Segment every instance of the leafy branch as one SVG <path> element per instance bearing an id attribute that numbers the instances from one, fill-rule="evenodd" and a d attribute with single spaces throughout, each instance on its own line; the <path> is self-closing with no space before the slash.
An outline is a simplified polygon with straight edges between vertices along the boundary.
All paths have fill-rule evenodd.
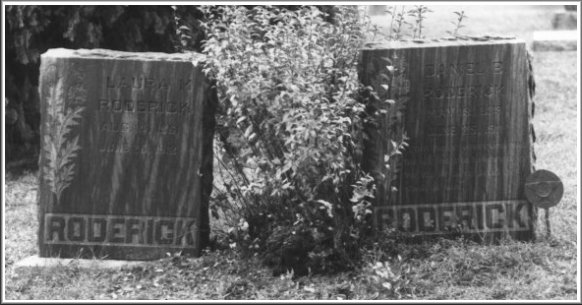
<path id="1" fill-rule="evenodd" d="M 456 12 L 452 12 L 457 15 L 457 19 L 458 20 L 450 22 L 454 25 L 454 29 L 451 31 L 446 31 L 453 36 L 456 37 L 458 36 L 458 31 L 465 26 L 461 24 L 464 19 L 469 18 L 465 15 L 464 11 L 459 12 L 455 11 Z"/>
<path id="2" fill-rule="evenodd" d="M 423 22 L 426 18 L 426 14 L 433 11 L 422 5 L 418 5 L 413 9 L 408 12 L 408 15 L 415 18 L 414 22 L 413 32 L 414 30 L 413 39 L 421 39 L 423 38 L 422 33 L 423 26 Z"/>

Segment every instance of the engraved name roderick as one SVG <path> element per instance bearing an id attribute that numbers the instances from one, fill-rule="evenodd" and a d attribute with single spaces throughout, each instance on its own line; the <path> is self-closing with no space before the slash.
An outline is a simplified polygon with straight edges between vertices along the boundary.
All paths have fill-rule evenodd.
<path id="1" fill-rule="evenodd" d="M 68 244 L 101 245 L 132 246 L 164 247 L 168 245 L 186 247 L 195 247 L 194 236 L 198 230 L 195 219 L 191 218 L 156 217 L 135 217 L 116 215 L 94 215 L 62 214 L 46 213 L 45 218 L 45 242 L 49 244 Z"/>
<path id="2" fill-rule="evenodd" d="M 480 202 L 412 205 L 406 206 L 390 206 L 377 207 L 375 211 L 375 219 L 376 225 L 380 230 L 384 227 L 397 228 L 408 232 L 426 234 L 436 234 L 457 231 L 462 233 L 525 231 L 530 230 L 530 213 L 527 201 L 496 201 L 494 202 Z"/>

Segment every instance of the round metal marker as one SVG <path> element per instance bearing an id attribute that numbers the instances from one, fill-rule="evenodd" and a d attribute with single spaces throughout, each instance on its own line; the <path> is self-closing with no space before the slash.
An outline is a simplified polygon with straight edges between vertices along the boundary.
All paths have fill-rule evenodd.
<path id="1" fill-rule="evenodd" d="M 537 170 L 526 179 L 525 188 L 525 195 L 529 202 L 540 208 L 548 208 L 557 205 L 563 196 L 564 189 L 561 180 L 554 173 L 547 170 Z"/>

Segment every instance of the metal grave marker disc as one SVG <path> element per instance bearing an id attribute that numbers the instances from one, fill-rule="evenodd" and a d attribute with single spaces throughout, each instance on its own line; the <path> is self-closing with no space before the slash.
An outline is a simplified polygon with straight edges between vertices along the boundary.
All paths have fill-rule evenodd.
<path id="1" fill-rule="evenodd" d="M 557 205 L 563 196 L 564 189 L 561 180 L 554 173 L 547 170 L 538 170 L 531 174 L 526 180 L 525 194 L 527 199 L 536 206 L 542 208 L 548 208 Z"/>

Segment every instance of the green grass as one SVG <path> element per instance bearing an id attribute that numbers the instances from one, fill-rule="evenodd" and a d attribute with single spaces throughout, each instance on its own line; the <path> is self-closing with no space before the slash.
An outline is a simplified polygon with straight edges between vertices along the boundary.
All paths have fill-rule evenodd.
<path id="1" fill-rule="evenodd" d="M 534 54 L 534 66 L 537 85 L 535 125 L 537 138 L 535 145 L 537 158 L 536 168 L 552 170 L 562 179 L 565 189 L 564 197 L 558 206 L 551 209 L 552 238 L 545 238 L 542 212 L 538 230 L 539 240 L 532 243 L 506 241 L 496 246 L 484 246 L 461 241 L 440 240 L 418 245 L 391 244 L 391 257 L 379 249 L 365 251 L 367 264 L 359 270 L 326 276 L 312 275 L 293 281 L 290 276 L 275 277 L 255 259 L 241 259 L 231 252 L 210 252 L 198 259 L 173 257 L 146 263 L 144 267 L 124 268 L 120 270 L 84 270 L 74 265 L 47 269 L 35 268 L 14 270 L 14 262 L 38 253 L 36 239 L 38 226 L 36 210 L 37 173 L 29 172 L 16 176 L 6 174 L 5 193 L 5 300 L 71 299 L 76 300 L 154 299 L 187 300 L 236 299 L 326 300 L 349 299 L 379 300 L 396 299 L 438 300 L 577 300 L 577 173 L 577 114 L 578 102 L 576 98 L 576 52 L 545 52 Z M 532 23 L 550 20 L 551 12 L 537 7 L 513 13 L 507 12 L 495 18 L 489 15 L 481 18 L 489 21 L 486 26 L 502 28 L 519 23 L 523 32 L 540 29 L 546 26 Z M 486 25 L 476 25 L 476 32 Z"/>

